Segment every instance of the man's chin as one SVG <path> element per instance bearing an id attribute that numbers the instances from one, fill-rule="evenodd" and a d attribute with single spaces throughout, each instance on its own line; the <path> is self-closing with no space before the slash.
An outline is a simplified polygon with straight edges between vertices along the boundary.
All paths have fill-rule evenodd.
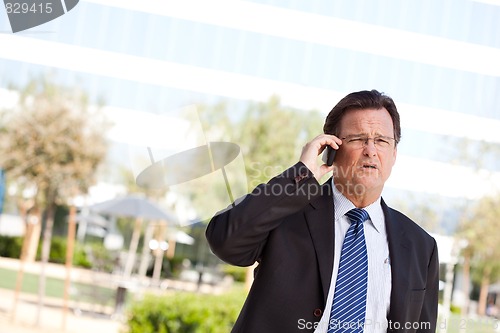
<path id="1" fill-rule="evenodd" d="M 381 183 L 378 177 L 373 177 L 372 175 L 368 175 L 364 177 L 358 177 L 357 179 L 353 180 L 353 183 L 358 192 L 362 191 L 366 192 L 371 191 L 380 187 Z"/>

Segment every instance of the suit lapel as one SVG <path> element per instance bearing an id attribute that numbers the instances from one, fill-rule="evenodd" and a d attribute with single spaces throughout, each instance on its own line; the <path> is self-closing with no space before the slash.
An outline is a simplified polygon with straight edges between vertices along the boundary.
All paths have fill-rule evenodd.
<path id="1" fill-rule="evenodd" d="M 333 200 L 331 188 L 331 179 L 321 186 L 321 190 L 330 195 L 320 195 L 317 199 L 310 203 L 312 208 L 305 213 L 306 220 L 315 250 L 320 273 L 325 305 L 330 285 L 333 267 L 334 247 L 334 241 Z"/>
<path id="2" fill-rule="evenodd" d="M 407 292 L 409 288 L 409 283 L 411 248 L 410 244 L 411 240 L 407 236 L 404 229 L 401 224 L 393 214 L 390 208 L 389 208 L 382 199 L 382 208 L 384 213 L 390 254 L 392 281 L 390 312 L 388 318 L 398 322 L 397 314 L 401 314 L 401 309 L 405 308 L 405 301 Z"/>

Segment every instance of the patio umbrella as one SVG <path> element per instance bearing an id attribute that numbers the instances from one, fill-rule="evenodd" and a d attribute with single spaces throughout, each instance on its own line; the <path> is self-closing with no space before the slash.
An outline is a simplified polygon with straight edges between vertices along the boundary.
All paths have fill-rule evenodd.
<path id="1" fill-rule="evenodd" d="M 105 214 L 131 217 L 149 219 L 164 220 L 172 224 L 177 224 L 177 218 L 172 214 L 163 209 L 146 197 L 139 195 L 128 195 L 123 197 L 120 197 L 96 204 L 88 208 L 91 209 L 90 210 L 101 214 Z"/>
<path id="2" fill-rule="evenodd" d="M 174 225 L 178 224 L 177 218 L 172 214 L 163 209 L 146 197 L 138 195 L 129 195 L 117 198 L 94 205 L 88 208 L 95 213 L 133 217 L 136 219 L 133 233 L 129 248 L 129 251 L 124 271 L 124 276 L 129 277 L 132 271 L 139 239 L 143 219 L 156 220 L 161 220 L 165 221 L 169 224 Z"/>
<path id="3" fill-rule="evenodd" d="M 189 245 L 193 245 L 195 241 L 194 238 L 189 235 L 185 232 L 180 230 L 176 230 L 168 234 L 167 232 L 167 235 L 169 240 L 173 240 L 177 243 L 185 244 Z"/>
<path id="4" fill-rule="evenodd" d="M 79 225 L 77 234 L 77 238 L 79 241 L 83 241 L 87 233 L 100 237 L 104 237 L 109 221 L 102 216 L 97 214 L 90 214 L 87 212 L 82 212 L 76 215 L 75 222 Z"/>
<path id="5" fill-rule="evenodd" d="M 96 225 L 101 227 L 105 227 L 108 225 L 108 221 L 103 217 L 100 215 L 93 214 L 91 215 L 87 215 L 80 213 L 76 215 L 75 223 L 84 223 Z"/>

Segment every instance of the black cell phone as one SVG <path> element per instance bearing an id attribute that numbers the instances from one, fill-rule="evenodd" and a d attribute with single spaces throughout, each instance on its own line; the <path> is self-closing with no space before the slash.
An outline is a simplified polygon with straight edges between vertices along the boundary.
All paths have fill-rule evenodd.
<path id="1" fill-rule="evenodd" d="M 328 166 L 331 166 L 333 163 L 335 158 L 336 152 L 336 150 L 331 147 L 332 146 L 327 145 L 323 153 L 322 159 L 324 163 Z"/>

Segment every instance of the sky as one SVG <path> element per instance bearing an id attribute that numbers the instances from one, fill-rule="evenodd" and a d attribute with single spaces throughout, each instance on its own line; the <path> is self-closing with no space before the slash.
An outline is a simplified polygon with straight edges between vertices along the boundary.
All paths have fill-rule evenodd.
<path id="1" fill-rule="evenodd" d="M 194 141 L 185 140 L 187 124 L 179 117 L 180 110 L 225 100 L 238 114 L 250 102 L 267 101 L 272 94 L 279 95 L 283 104 L 303 110 L 317 110 L 325 115 L 341 97 L 352 91 L 372 88 L 385 92 L 395 100 L 401 114 L 403 138 L 398 149 L 398 159 L 384 196 L 395 198 L 405 195 L 422 194 L 434 198 L 475 200 L 486 194 L 496 193 L 500 188 L 500 163 L 492 156 L 476 156 L 484 165 L 484 170 L 474 171 L 468 162 L 456 157 L 462 139 L 470 140 L 473 147 L 483 141 L 497 146 L 500 142 L 500 1 L 444 0 L 364 0 L 342 1 L 320 0 L 307 1 L 169 0 L 84 0 L 63 16 L 45 24 L 19 33 L 12 33 L 6 13 L 0 7 L 0 105 L 9 104 L 9 84 L 21 86 L 34 76 L 48 73 L 61 83 L 83 87 L 94 102 L 104 100 L 107 112 L 118 124 L 109 134 L 114 142 L 127 146 L 130 154 L 130 167 L 136 175 L 148 159 L 146 147 L 162 141 L 162 156 L 189 148 Z M 141 150 L 140 164 L 136 155 Z"/>

